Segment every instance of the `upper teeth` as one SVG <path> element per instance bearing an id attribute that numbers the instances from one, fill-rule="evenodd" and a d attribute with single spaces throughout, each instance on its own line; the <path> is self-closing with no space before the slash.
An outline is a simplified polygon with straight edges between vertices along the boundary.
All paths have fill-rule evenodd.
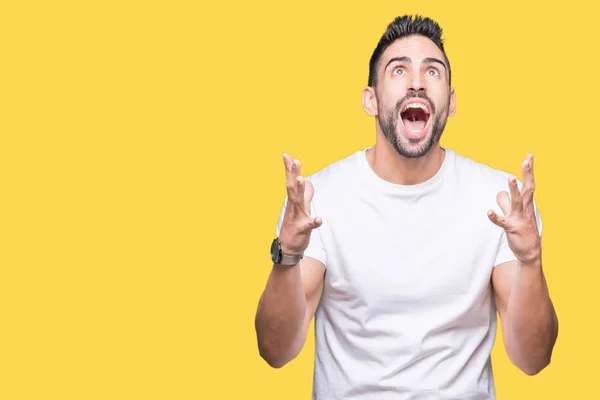
<path id="1" fill-rule="evenodd" d="M 422 103 L 409 103 L 404 107 L 403 111 L 405 111 L 410 108 L 419 108 L 423 109 L 426 113 L 429 113 L 429 111 L 426 105 Z"/>

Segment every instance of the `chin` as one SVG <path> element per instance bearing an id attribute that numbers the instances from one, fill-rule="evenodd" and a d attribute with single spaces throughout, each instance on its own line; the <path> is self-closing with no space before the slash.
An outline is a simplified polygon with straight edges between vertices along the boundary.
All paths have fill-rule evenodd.
<path id="1" fill-rule="evenodd" d="M 419 137 L 405 133 L 401 127 L 394 142 L 390 143 L 397 153 L 402 156 L 408 158 L 418 158 L 426 155 L 437 142 L 433 137 L 432 132 L 427 128 L 427 132 L 423 132 Z"/>

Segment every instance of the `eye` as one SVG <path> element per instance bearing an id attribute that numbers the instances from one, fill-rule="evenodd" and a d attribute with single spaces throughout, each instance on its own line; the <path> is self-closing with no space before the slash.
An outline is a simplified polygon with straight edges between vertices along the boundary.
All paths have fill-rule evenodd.
<path id="1" fill-rule="evenodd" d="M 401 74 L 405 72 L 404 68 L 400 66 L 396 66 L 398 67 L 394 67 L 393 72 L 393 74 Z"/>
<path id="2" fill-rule="evenodd" d="M 437 69 L 433 68 L 429 68 L 426 72 L 427 75 L 432 76 L 437 76 L 439 75 L 439 71 Z"/>

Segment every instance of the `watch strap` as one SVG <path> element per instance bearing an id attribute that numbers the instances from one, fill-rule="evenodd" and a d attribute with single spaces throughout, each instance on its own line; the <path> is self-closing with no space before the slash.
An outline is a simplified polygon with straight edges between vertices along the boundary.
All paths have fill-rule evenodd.
<path id="1" fill-rule="evenodd" d="M 289 255 L 281 254 L 281 258 L 277 264 L 279 265 L 283 265 L 290 266 L 298 264 L 299 262 L 303 257 L 303 255 Z"/>

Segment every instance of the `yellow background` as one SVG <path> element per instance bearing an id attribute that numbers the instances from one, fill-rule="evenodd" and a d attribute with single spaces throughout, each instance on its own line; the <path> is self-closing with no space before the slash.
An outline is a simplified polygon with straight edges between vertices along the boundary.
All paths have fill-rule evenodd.
<path id="1" fill-rule="evenodd" d="M 289 152 L 303 162 L 305 176 L 374 142 L 374 121 L 363 112 L 359 96 L 367 80 L 369 57 L 385 27 L 397 15 L 416 12 L 436 18 L 443 27 L 457 95 L 457 114 L 449 122 L 441 143 L 479 161 L 519 175 L 520 161 L 532 150 L 536 157 L 537 200 L 544 222 L 544 267 L 560 319 L 560 332 L 552 365 L 536 377 L 526 377 L 508 362 L 499 336 L 493 354 L 498 399 L 588 399 L 597 396 L 598 314 L 597 173 L 598 120 L 597 13 L 582 0 L 564 3 L 427 1 L 419 2 L 302 2 L 64 1 L 1 1 L 0 16 L 0 399 L 15 399 L 308 399 L 312 388 L 313 337 L 298 358 L 281 370 L 272 370 L 258 356 L 253 324 L 256 305 L 270 269 L 269 250 L 285 189 L 281 152 Z"/>

